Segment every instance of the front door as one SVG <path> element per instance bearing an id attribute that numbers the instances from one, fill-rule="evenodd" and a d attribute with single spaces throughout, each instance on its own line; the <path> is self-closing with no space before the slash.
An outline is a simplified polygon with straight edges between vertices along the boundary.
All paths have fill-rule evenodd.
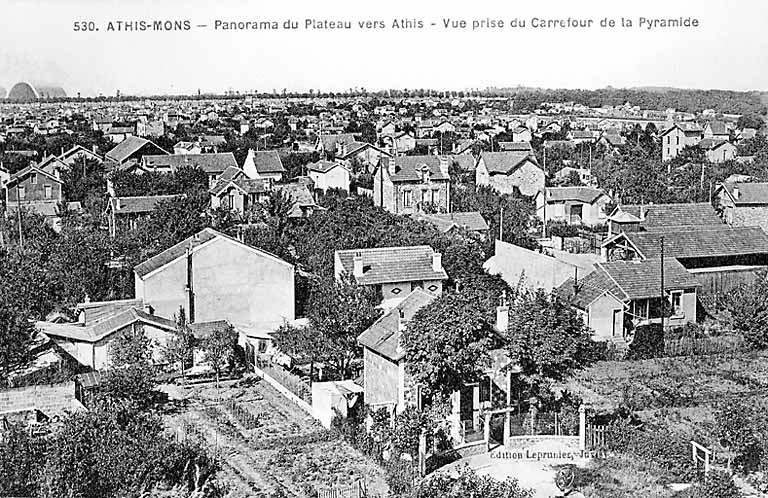
<path id="1" fill-rule="evenodd" d="M 570 217 L 571 219 L 570 224 L 582 224 L 583 209 L 583 205 L 579 204 L 577 205 L 572 205 L 570 209 Z"/>

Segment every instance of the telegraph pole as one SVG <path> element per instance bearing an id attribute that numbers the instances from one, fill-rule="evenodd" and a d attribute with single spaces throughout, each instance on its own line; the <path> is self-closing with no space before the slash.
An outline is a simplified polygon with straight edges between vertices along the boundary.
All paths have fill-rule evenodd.
<path id="1" fill-rule="evenodd" d="M 661 321 L 662 331 L 664 330 L 665 316 L 666 305 L 665 307 L 666 297 L 664 283 L 664 238 L 662 235 L 660 238 L 660 279 L 661 289 L 660 287 L 661 295 Z"/>

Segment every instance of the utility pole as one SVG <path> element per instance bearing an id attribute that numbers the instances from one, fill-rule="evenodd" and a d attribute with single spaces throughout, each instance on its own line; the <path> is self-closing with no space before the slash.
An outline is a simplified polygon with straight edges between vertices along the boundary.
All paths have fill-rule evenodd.
<path id="1" fill-rule="evenodd" d="M 501 206 L 500 209 L 499 229 L 499 240 L 503 242 L 503 206 Z"/>
<path id="2" fill-rule="evenodd" d="M 17 217 L 18 221 L 19 239 L 19 247 L 23 249 L 23 231 L 22 227 L 21 206 L 21 200 L 20 196 L 21 186 L 17 183 Z"/>
<path id="3" fill-rule="evenodd" d="M 661 289 L 660 287 L 661 295 L 661 321 L 662 331 L 664 330 L 665 318 L 665 308 L 666 296 L 664 282 L 664 238 L 662 235 L 660 238 L 660 281 Z"/>

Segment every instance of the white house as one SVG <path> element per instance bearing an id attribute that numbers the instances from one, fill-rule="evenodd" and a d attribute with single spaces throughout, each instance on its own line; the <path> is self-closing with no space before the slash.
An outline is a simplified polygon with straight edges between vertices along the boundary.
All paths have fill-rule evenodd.
<path id="1" fill-rule="evenodd" d="M 314 188 L 325 192 L 329 189 L 340 189 L 349 192 L 350 184 L 350 173 L 347 167 L 343 163 L 321 160 L 307 165 L 308 175 L 314 183 Z"/>

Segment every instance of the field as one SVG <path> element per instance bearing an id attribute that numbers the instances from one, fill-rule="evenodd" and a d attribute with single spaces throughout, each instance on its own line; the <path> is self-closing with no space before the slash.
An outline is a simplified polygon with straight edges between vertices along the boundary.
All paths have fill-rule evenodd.
<path id="1" fill-rule="evenodd" d="M 222 383 L 219 391 L 211 384 L 189 387 L 163 386 L 179 409 L 166 417 L 167 425 L 183 437 L 199 438 L 219 455 L 223 468 L 221 479 L 229 485 L 231 498 L 266 496 L 278 491 L 289 497 L 301 497 L 310 495 L 317 490 L 346 486 L 362 481 L 370 496 L 387 496 L 389 491 L 381 471 L 376 465 L 331 432 L 326 430 L 301 409 L 285 399 L 264 381 Z"/>

